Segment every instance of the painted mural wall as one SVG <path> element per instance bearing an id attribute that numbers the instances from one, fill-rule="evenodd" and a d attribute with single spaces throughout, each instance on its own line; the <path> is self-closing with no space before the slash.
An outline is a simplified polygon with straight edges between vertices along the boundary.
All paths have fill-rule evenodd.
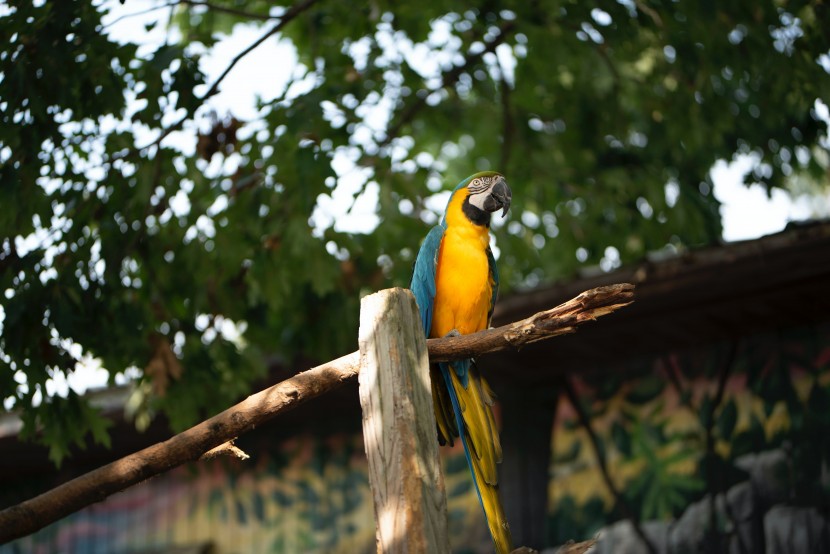
<path id="1" fill-rule="evenodd" d="M 190 547 L 219 554 L 276 553 L 369 553 L 375 551 L 374 515 L 367 475 L 367 466 L 361 435 L 339 433 L 328 437 L 302 436 L 282 442 L 276 451 L 249 452 L 252 458 L 244 462 L 219 459 L 178 468 L 113 496 L 12 544 L 0 546 L 0 554 L 24 553 L 29 554 L 100 554 L 168 552 L 175 547 Z M 479 509 L 462 450 L 444 449 L 444 467 L 451 529 L 458 552 L 465 552 L 463 545 L 488 540 L 483 525 L 476 525 Z"/>
<path id="2" fill-rule="evenodd" d="M 661 357 L 627 361 L 618 367 L 604 369 L 600 378 L 573 379 L 578 401 L 559 403 L 549 483 L 548 545 L 590 538 L 610 523 L 632 517 L 653 531 L 656 552 L 830 552 L 830 475 L 825 468 L 830 467 L 830 323 L 754 335 L 700 349 L 669 353 Z M 814 538 L 826 535 L 821 551 L 795 546 L 770 551 L 777 533 L 785 537 L 808 529 L 802 520 L 811 522 Z M 770 522 L 770 511 L 777 515 L 794 508 L 797 518 Z M 627 552 L 618 541 L 610 552 Z M 741 537 L 743 523 L 755 525 Z M 601 471 L 600 458 L 607 464 L 607 476 Z M 632 547 L 631 552 L 643 552 L 641 545 Z M 683 528 L 684 522 L 695 530 Z"/>
<path id="3" fill-rule="evenodd" d="M 758 335 L 697 350 L 632 361 L 573 382 L 578 402 L 559 401 L 549 482 L 548 545 L 589 538 L 605 526 L 624 517 L 623 504 L 642 521 L 673 522 L 709 494 L 723 492 L 749 476 L 739 461 L 744 457 L 773 450 L 784 452 L 790 472 L 783 482 L 789 501 L 826 508 L 829 484 L 823 468 L 830 458 L 830 324 Z M 70 553 L 90 554 L 172 552 L 172 547 L 202 547 L 218 554 L 245 553 L 364 553 L 375 552 L 373 511 L 362 439 L 358 433 L 339 433 L 327 436 L 303 435 L 252 451 L 248 461 L 217 460 L 184 466 L 123 492 L 67 518 L 31 536 L 0 547 L 0 554 L 25 553 L 39 554 Z M 491 547 L 461 449 L 442 449 L 453 550 L 458 553 L 489 552 Z M 734 537 L 734 524 L 712 518 L 717 533 Z M 599 466 L 600 457 L 607 462 L 608 476 L 619 494 L 614 496 Z M 580 412 L 590 421 L 591 434 L 580 421 Z M 551 403 L 560 391 L 551 388 Z"/>

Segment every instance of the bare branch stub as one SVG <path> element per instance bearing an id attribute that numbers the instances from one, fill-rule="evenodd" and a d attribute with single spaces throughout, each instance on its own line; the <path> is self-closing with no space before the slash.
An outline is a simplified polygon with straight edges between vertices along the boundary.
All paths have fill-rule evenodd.
<path id="1" fill-rule="evenodd" d="M 246 460 L 250 458 L 250 455 L 234 445 L 233 439 L 232 439 L 206 452 L 199 457 L 199 460 L 209 460 L 221 457 L 222 456 L 227 456 L 241 460 Z"/>

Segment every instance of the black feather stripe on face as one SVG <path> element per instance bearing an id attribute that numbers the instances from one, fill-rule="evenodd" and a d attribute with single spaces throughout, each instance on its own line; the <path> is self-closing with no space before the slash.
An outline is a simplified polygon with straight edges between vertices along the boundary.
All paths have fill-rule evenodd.
<path id="1" fill-rule="evenodd" d="M 470 194 L 464 200 L 462 207 L 462 211 L 465 215 L 473 224 L 485 226 L 485 227 L 489 228 L 491 219 L 491 214 L 475 206 L 470 203 Z"/>

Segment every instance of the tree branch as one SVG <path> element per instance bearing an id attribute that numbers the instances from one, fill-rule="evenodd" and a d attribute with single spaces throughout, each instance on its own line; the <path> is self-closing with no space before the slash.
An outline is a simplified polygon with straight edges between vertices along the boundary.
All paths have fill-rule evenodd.
<path id="1" fill-rule="evenodd" d="M 259 14 L 216 4 L 210 2 L 197 0 L 180 0 L 179 3 L 196 7 L 204 7 L 211 11 L 220 12 L 247 18 L 265 21 L 271 20 L 276 18 L 267 14 Z"/>
<path id="2" fill-rule="evenodd" d="M 515 124 L 512 113 L 511 106 L 511 87 L 504 75 L 504 70 L 502 66 L 501 71 L 500 85 L 502 113 L 503 120 L 501 159 L 499 169 L 505 174 L 509 174 L 508 165 L 513 145 L 513 141 L 515 133 Z"/>
<path id="3" fill-rule="evenodd" d="M 220 75 L 212 84 L 205 94 L 199 98 L 199 102 L 203 103 L 218 92 L 219 86 L 236 65 L 240 61 L 269 38 L 282 30 L 292 20 L 315 4 L 319 0 L 302 0 L 289 8 L 283 13 L 278 22 L 255 41 L 235 56 Z M 142 152 L 154 146 L 158 146 L 163 140 L 173 132 L 180 129 L 190 116 L 189 112 L 162 130 L 158 137 L 144 146 L 132 148 L 122 155 L 113 155 L 112 160 L 128 158 L 137 153 Z M 208 5 L 201 2 L 184 2 L 195 5 Z"/>
<path id="4" fill-rule="evenodd" d="M 123 20 L 134 17 L 145 15 L 152 12 L 176 5 L 178 2 L 170 2 L 168 3 L 162 4 L 148 8 L 143 10 L 122 15 L 110 22 L 105 24 L 102 23 L 102 29 L 106 29 L 118 23 Z"/>
<path id="5" fill-rule="evenodd" d="M 303 0 L 287 9 L 278 22 L 258 39 L 234 57 L 222 73 L 216 80 L 208 91 L 202 96 L 202 100 L 206 100 L 216 93 L 220 84 L 238 62 L 270 37 L 279 32 L 290 22 L 300 14 L 308 9 L 315 4 L 318 0 Z"/>
<path id="6" fill-rule="evenodd" d="M 481 52 L 474 54 L 468 54 L 463 65 L 454 67 L 443 76 L 440 89 L 446 89 L 455 84 L 464 72 L 468 71 L 472 66 L 481 61 L 486 53 L 495 51 L 496 47 L 502 43 L 515 26 L 514 22 L 508 21 L 501 26 L 499 35 L 485 45 Z M 388 128 L 385 138 L 378 144 L 379 149 L 387 146 L 398 136 L 404 126 L 412 121 L 420 110 L 426 105 L 427 98 L 432 91 L 426 91 L 426 94 L 416 96 L 416 100 L 405 109 L 395 124 Z"/>
<path id="7" fill-rule="evenodd" d="M 528 318 L 496 328 L 486 330 L 473 334 L 427 340 L 431 362 L 446 361 L 514 348 L 518 349 L 528 344 L 556 336 L 575 332 L 578 325 L 613 312 L 631 303 L 634 295 L 634 285 L 625 283 L 599 287 L 584 292 L 572 299 L 554 308 L 537 313 Z"/>
<path id="8" fill-rule="evenodd" d="M 36 497 L 0 511 L 0 544 L 32 533 L 43 527 L 114 493 L 187 462 L 199 459 L 209 451 L 264 423 L 278 414 L 289 410 L 311 399 L 336 389 L 356 378 L 359 370 L 359 352 L 355 352 L 298 374 L 269 388 L 252 395 L 238 404 L 203 422 L 171 438 L 82 475 Z M 633 285 L 621 284 L 592 289 L 553 309 L 541 312 L 524 320 L 466 336 L 428 340 L 428 350 L 431 362 L 463 358 L 527 344 L 574 331 L 578 325 L 614 311 L 630 303 L 633 298 Z"/>
<path id="9" fill-rule="evenodd" d="M 656 10 L 655 10 L 640 0 L 635 0 L 635 4 L 637 9 L 641 11 L 650 17 L 654 23 L 659 29 L 663 29 L 663 24 L 662 19 Z"/>

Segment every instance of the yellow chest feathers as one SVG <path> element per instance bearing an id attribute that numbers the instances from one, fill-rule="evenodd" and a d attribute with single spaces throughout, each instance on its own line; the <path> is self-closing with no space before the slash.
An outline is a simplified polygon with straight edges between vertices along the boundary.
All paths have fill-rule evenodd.
<path id="1" fill-rule="evenodd" d="M 489 242 L 489 233 L 486 227 L 473 224 L 462 215 L 459 203 L 454 199 L 448 207 L 447 218 L 447 226 L 438 255 L 436 273 L 436 292 L 430 337 L 442 337 L 454 329 L 463 335 L 487 328 L 492 292 L 494 284 L 490 276 L 487 249 Z"/>

